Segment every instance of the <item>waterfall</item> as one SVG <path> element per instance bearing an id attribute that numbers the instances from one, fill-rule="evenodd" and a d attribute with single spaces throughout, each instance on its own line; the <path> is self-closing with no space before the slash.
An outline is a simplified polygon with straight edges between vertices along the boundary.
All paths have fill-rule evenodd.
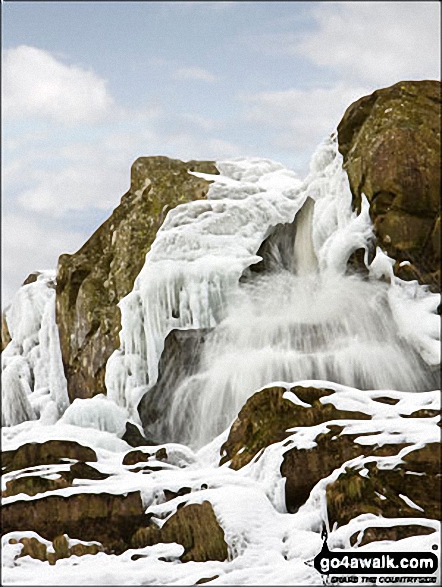
<path id="1" fill-rule="evenodd" d="M 200 175 L 212 180 L 207 201 L 184 204 L 169 213 L 130 295 L 119 303 L 122 313 L 121 348 L 109 359 L 106 380 L 110 398 L 139 416 L 148 436 L 158 442 L 181 442 L 198 449 L 228 427 L 251 394 L 272 383 L 311 380 L 331 381 L 364 390 L 378 389 L 414 392 L 437 389 L 438 381 L 435 365 L 439 362 L 438 318 L 435 312 L 439 298 L 415 282 L 406 283 L 393 276 L 392 261 L 379 249 L 369 265 L 369 252 L 374 254 L 373 235 L 368 202 L 363 195 L 361 213 L 352 212 L 352 197 L 334 137 L 321 144 L 312 160 L 310 175 L 303 182 L 276 163 L 254 159 L 241 159 L 217 164 L 221 176 Z M 177 343 L 176 358 L 164 369 L 159 368 L 161 353 L 171 353 L 164 344 L 169 332 L 188 332 Z M 356 273 L 347 261 L 356 249 L 365 249 L 366 273 Z M 180 347 L 188 345 L 192 352 L 180 352 Z"/>
<path id="2" fill-rule="evenodd" d="M 273 244 L 273 262 L 269 271 L 250 273 L 241 283 L 236 296 L 231 300 L 226 317 L 210 334 L 204 344 L 199 368 L 195 374 L 184 379 L 178 387 L 169 386 L 170 403 L 166 414 L 150 431 L 160 438 L 166 438 L 200 447 L 228 427 L 248 398 L 257 390 L 274 382 L 292 382 L 302 380 L 326 380 L 362 389 L 394 389 L 404 391 L 422 391 L 432 389 L 438 384 L 429 368 L 410 344 L 400 336 L 388 302 L 389 283 L 379 281 L 369 281 L 358 275 L 320 275 L 312 243 L 313 200 L 307 200 L 291 227 L 295 234 L 290 271 L 283 266 L 282 260 L 287 257 Z M 282 264 L 275 265 L 278 258 Z"/>

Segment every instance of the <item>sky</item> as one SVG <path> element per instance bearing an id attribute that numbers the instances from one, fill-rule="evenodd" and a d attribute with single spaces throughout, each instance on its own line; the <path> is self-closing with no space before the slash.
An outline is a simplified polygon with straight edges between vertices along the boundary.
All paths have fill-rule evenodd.
<path id="1" fill-rule="evenodd" d="M 124 2 L 25 2 L 5 0 L 1 3 L 2 29 L 2 307 L 6 306 L 25 278 L 34 270 L 56 269 L 59 254 L 76 252 L 118 204 L 130 183 L 130 166 L 138 156 L 165 155 L 183 160 L 198 159 L 220 160 L 233 157 L 254 156 L 276 160 L 305 177 L 310 158 L 318 143 L 335 129 L 348 106 L 361 96 L 403 80 L 440 79 L 440 2 L 238 2 Z"/>

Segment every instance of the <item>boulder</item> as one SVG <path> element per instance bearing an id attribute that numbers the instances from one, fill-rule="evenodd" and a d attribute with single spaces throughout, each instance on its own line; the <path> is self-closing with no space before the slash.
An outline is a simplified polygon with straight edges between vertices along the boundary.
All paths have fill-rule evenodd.
<path id="1" fill-rule="evenodd" d="M 50 440 L 43 443 L 27 443 L 14 450 L 1 452 L 2 469 L 4 473 L 41 465 L 56 464 L 63 463 L 70 459 L 86 462 L 97 462 L 97 457 L 95 451 L 74 441 L 62 440 Z"/>
<path id="2" fill-rule="evenodd" d="M 298 405 L 283 397 L 286 389 L 279 387 L 266 388 L 250 397 L 239 413 L 230 430 L 228 438 L 221 448 L 222 457 L 220 464 L 230 461 L 230 467 L 236 470 L 241 468 L 248 463 L 262 450 L 271 444 L 282 441 L 293 433 L 287 430 L 297 426 L 312 426 L 332 420 L 348 418 L 359 419 L 368 419 L 367 415 L 359 412 L 338 410 L 331 404 L 321 404 L 320 399 L 335 392 L 331 389 L 296 386 L 289 390 L 296 395 L 306 406 Z"/>
<path id="3" fill-rule="evenodd" d="M 370 202 L 370 210 L 378 245 L 397 261 L 394 269 L 399 278 L 407 280 L 416 279 L 436 291 L 440 289 L 440 167 L 441 84 L 436 81 L 404 81 L 384 89 L 380 89 L 350 105 L 338 126 L 338 139 L 339 149 L 344 159 L 344 168 L 347 172 L 355 208 L 360 209 L 361 197 L 364 193 Z"/>
<path id="4" fill-rule="evenodd" d="M 206 197 L 210 182 L 191 175 L 188 171 L 218 173 L 213 162 L 197 161 L 183 162 L 165 157 L 146 157 L 137 159 L 131 168 L 131 186 L 108 220 L 104 222 L 83 246 L 74 255 L 62 255 L 59 259 L 57 271 L 56 302 L 56 316 L 59 332 L 62 357 L 71 402 L 76 398 L 89 398 L 99 393 L 106 393 L 105 382 L 105 372 L 106 362 L 115 349 L 119 347 L 120 313 L 117 303 L 132 290 L 134 282 L 144 263 L 146 255 L 168 211 L 179 204 Z"/>
<path id="5" fill-rule="evenodd" d="M 32 558 L 37 559 L 43 562 L 47 561 L 53 566 L 58 560 L 66 558 L 70 556 L 83 556 L 87 554 L 96 554 L 103 551 L 103 547 L 98 543 L 84 543 L 77 541 L 72 545 L 66 535 L 62 535 L 55 538 L 52 542 L 52 546 L 53 552 L 48 551 L 48 545 L 34 537 L 24 537 L 18 540 L 12 538 L 8 541 L 12 544 L 21 543 L 23 547 L 19 556 L 21 557 L 28 556 Z"/>
<path id="6" fill-rule="evenodd" d="M 183 562 L 193 561 L 198 562 L 213 560 L 223 561 L 227 559 L 228 554 L 227 545 L 224 538 L 224 532 L 218 522 L 210 502 L 205 501 L 200 504 L 192 504 L 179 508 L 160 528 L 153 524 L 144 528 L 140 528 L 132 538 L 132 548 L 140 548 L 161 542 L 168 543 L 175 542 L 184 546 L 184 553 L 179 559 Z"/>

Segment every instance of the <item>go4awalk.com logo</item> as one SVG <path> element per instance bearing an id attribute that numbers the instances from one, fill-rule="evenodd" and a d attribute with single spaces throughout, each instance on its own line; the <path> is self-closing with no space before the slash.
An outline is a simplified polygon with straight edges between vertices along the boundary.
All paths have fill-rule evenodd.
<path id="1" fill-rule="evenodd" d="M 330 551 L 327 544 L 327 534 L 324 529 L 322 536 L 323 540 L 323 546 L 321 550 L 312 561 L 314 568 L 321 573 L 325 584 L 340 584 L 344 583 L 353 584 L 357 583 L 386 585 L 401 584 L 436 584 L 436 572 L 438 568 L 438 556 L 432 552 L 369 552 L 359 553 L 355 551 L 348 552 L 344 551 Z"/>

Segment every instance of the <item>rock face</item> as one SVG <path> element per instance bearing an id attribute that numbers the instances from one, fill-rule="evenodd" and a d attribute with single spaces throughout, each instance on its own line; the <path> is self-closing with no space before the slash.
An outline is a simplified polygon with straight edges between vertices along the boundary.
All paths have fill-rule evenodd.
<path id="1" fill-rule="evenodd" d="M 120 494 L 114 493 L 115 485 L 107 492 L 106 479 L 111 476 L 102 472 L 83 461 L 88 460 L 95 462 L 97 458 L 94 450 L 71 441 L 52 440 L 42 443 L 30 443 L 2 454 L 6 489 L 1 493 L 4 501 L 1 507 L 2 535 L 11 532 L 19 533 L 9 541 L 24 544 L 20 556 L 28 555 L 54 565 L 57 560 L 73 555 L 94 554 L 101 551 L 118 554 L 130 548 L 138 548 L 154 544 L 175 542 L 184 546 L 181 562 L 193 561 L 226 560 L 228 553 L 223 530 L 219 524 L 210 501 L 187 505 L 181 501 L 170 509 L 171 514 L 161 527 L 154 522 L 152 513 L 147 512 L 140 491 L 124 491 Z M 123 461 L 123 465 L 145 463 L 152 455 L 160 465 L 168 459 L 166 449 L 160 447 L 153 455 L 137 450 L 128 452 Z M 182 487 L 176 491 L 163 488 L 164 501 L 167 502 L 191 493 L 191 487 Z M 142 467 L 142 472 L 132 468 L 131 472 L 139 475 L 163 469 L 161 466 Z M 37 533 L 36 537 L 19 537 L 22 531 Z M 41 467 L 34 475 L 29 475 L 29 467 Z M 67 469 L 66 462 L 79 459 Z M 91 481 L 95 481 L 92 492 L 88 490 Z M 95 542 L 95 544 L 78 544 L 78 541 Z M 30 497 L 23 500 L 23 494 Z M 69 487 L 69 492 L 62 491 Z M 164 465 L 173 468 L 169 463 Z"/>
<path id="2" fill-rule="evenodd" d="M 107 359 L 119 345 L 120 313 L 116 303 L 132 290 L 134 282 L 144 263 L 145 257 L 168 210 L 179 204 L 206 197 L 210 182 L 191 175 L 188 171 L 218 173 L 213 162 L 195 161 L 183 162 L 163 157 L 137 158 L 131 169 L 131 188 L 122 198 L 119 206 L 76 254 L 60 256 L 57 272 L 56 310 L 62 356 L 71 402 L 76 398 L 88 398 L 100 393 L 106 393 L 104 378 Z"/>
<path id="3" fill-rule="evenodd" d="M 167 335 L 159 364 L 159 375 L 157 383 L 143 396 L 138 406 L 138 410 L 146 435 L 154 441 L 160 443 L 166 440 L 163 436 L 162 430 L 156 424 L 161 415 L 168 412 L 174 395 L 170 392 L 176 389 L 182 381 L 196 373 L 199 366 L 201 353 L 207 336 L 210 330 L 206 329 L 195 330 L 191 329 L 181 330 L 174 329 Z M 167 438 L 168 441 L 178 441 L 182 431 L 176 428 Z"/>
<path id="4" fill-rule="evenodd" d="M 344 168 L 347 172 L 356 208 L 360 207 L 362 193 L 366 195 L 370 203 L 370 210 L 379 246 L 397 261 L 394 272 L 403 280 L 418 279 L 420 283 L 430 285 L 433 290 L 440 290 L 440 167 L 441 84 L 437 81 L 399 82 L 388 88 L 378 90 L 352 104 L 346 111 L 338 127 L 338 137 L 339 149 L 344 158 Z M 410 263 L 399 266 L 404 260 Z"/>

